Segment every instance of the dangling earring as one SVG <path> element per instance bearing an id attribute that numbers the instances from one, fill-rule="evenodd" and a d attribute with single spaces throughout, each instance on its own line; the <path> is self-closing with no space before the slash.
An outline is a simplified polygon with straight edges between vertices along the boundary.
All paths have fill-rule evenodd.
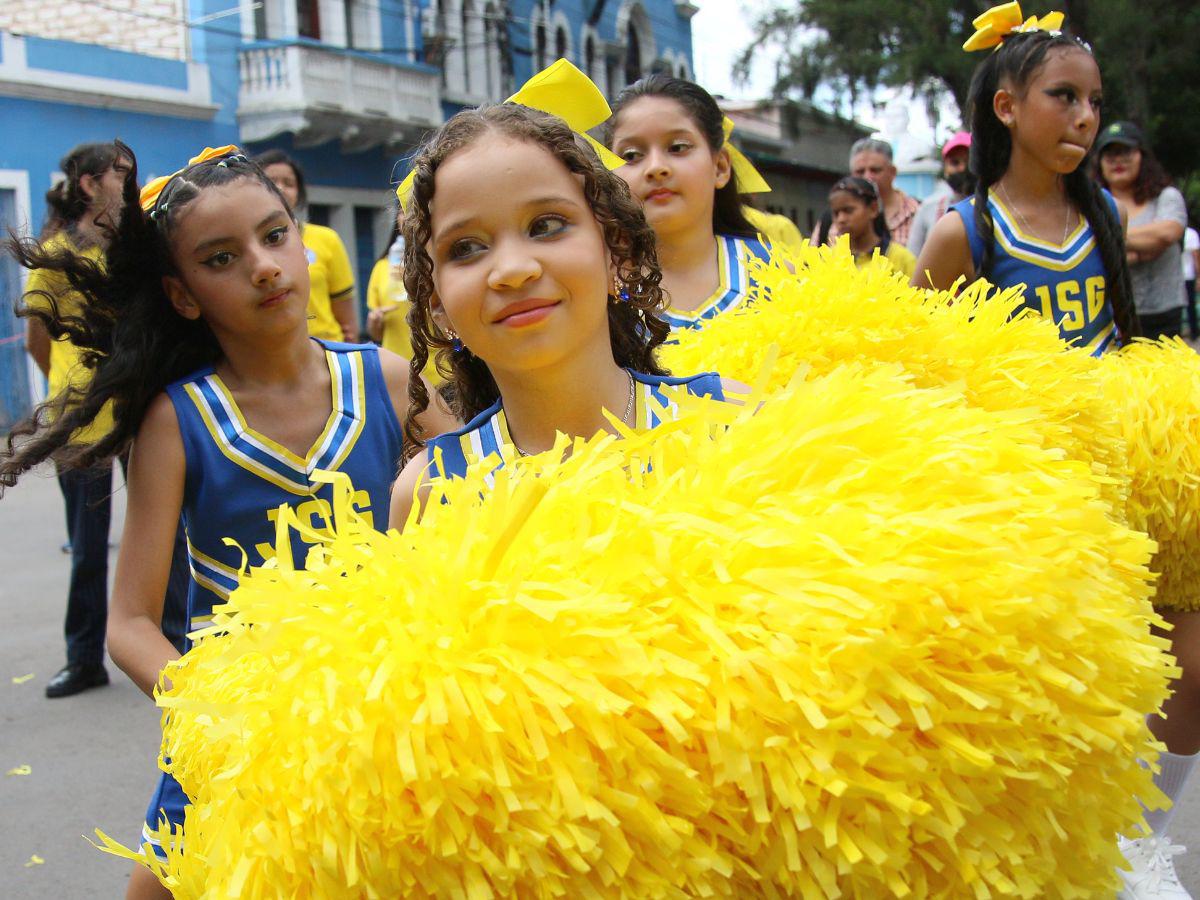
<path id="1" fill-rule="evenodd" d="M 456 332 L 451 329 L 447 329 L 447 335 L 451 340 L 451 348 L 453 353 L 459 353 L 463 351 L 464 347 Z"/>
<path id="2" fill-rule="evenodd" d="M 612 289 L 612 296 L 618 300 L 625 302 L 630 301 L 630 295 L 624 284 L 621 280 L 619 274 L 614 274 Z"/>

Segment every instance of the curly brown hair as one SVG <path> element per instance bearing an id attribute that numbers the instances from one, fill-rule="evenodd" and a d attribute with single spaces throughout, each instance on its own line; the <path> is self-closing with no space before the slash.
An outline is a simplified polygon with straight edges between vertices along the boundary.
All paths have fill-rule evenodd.
<path id="1" fill-rule="evenodd" d="M 582 176 L 584 194 L 602 230 L 606 246 L 616 264 L 620 296 L 608 295 L 608 320 L 614 358 L 618 365 L 646 374 L 669 375 L 657 362 L 655 352 L 670 334 L 662 315 L 665 306 L 654 233 L 624 181 L 603 167 L 593 149 L 558 118 L 526 107 L 507 103 L 458 112 L 425 142 L 415 157 L 412 190 L 400 228 L 405 238 L 404 284 L 411 303 L 407 318 L 411 333 L 412 351 L 408 410 L 404 423 L 406 460 L 425 447 L 424 434 L 416 420 L 429 405 L 429 393 L 420 375 L 434 351 L 437 369 L 447 381 L 442 390 L 461 421 L 467 422 L 499 400 L 499 390 L 485 363 L 465 348 L 455 349 L 452 341 L 435 323 L 431 309 L 434 265 L 426 249 L 431 236 L 430 204 L 434 196 L 436 169 L 455 153 L 468 146 L 485 133 L 494 132 L 544 148 L 573 173 Z"/>

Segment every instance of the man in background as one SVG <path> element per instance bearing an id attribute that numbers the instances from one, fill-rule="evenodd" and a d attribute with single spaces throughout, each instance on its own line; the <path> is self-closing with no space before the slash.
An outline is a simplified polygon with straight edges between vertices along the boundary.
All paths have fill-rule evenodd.
<path id="1" fill-rule="evenodd" d="M 852 146 L 849 157 L 850 175 L 868 180 L 874 184 L 879 194 L 884 216 L 892 241 L 902 245 L 907 245 L 912 224 L 920 204 L 917 200 L 894 186 L 894 180 L 897 174 L 892 145 L 886 141 L 874 138 L 866 138 L 856 141 Z M 836 227 L 832 227 L 826 238 L 827 243 L 834 243 L 839 235 Z M 817 226 L 811 237 L 813 244 L 819 243 L 821 226 Z"/>

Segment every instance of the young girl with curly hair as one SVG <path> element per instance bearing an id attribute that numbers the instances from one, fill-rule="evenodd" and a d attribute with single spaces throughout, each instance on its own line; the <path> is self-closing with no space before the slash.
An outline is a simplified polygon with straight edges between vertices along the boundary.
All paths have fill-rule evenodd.
<path id="1" fill-rule="evenodd" d="M 558 117 L 510 103 L 457 113 L 419 150 L 403 228 L 406 244 L 405 283 L 411 302 L 412 372 L 421 372 L 431 351 L 436 352 L 456 414 L 468 424 L 459 431 L 429 440 L 417 420 L 429 403 L 428 391 L 418 377 L 410 379 L 410 407 L 405 423 L 406 446 L 412 458 L 393 489 L 391 522 L 398 527 L 411 511 L 417 489 L 430 474 L 462 475 L 469 455 L 507 458 L 549 450 L 557 432 L 584 437 L 612 428 L 604 410 L 633 427 L 654 427 L 658 414 L 651 398 L 666 399 L 673 388 L 723 399 L 723 384 L 715 373 L 672 379 L 656 360 L 654 351 L 668 336 L 654 235 L 623 181 L 603 167 L 592 149 Z"/>

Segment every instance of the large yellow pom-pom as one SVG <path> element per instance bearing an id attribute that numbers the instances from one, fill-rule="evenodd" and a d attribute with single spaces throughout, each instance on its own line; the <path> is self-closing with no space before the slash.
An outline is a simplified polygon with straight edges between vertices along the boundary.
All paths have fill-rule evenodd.
<path id="1" fill-rule="evenodd" d="M 899 364 L 921 385 L 959 389 L 970 404 L 989 410 L 1027 410 L 1041 419 L 1044 445 L 1088 463 L 1105 481 L 1104 493 L 1114 516 L 1148 532 L 1160 546 L 1151 568 L 1159 575 L 1155 604 L 1168 609 L 1200 609 L 1200 394 L 1200 357 L 1181 342 L 1138 343 L 1098 360 L 1061 342 L 1053 324 L 1032 313 L 1015 314 L 1023 303 L 1020 289 L 998 291 L 980 281 L 958 294 L 919 290 L 887 265 L 856 269 L 844 242 L 840 246 L 783 251 L 768 265 L 753 264 L 758 303 L 712 321 L 704 330 L 679 333 L 679 343 L 664 348 L 664 361 L 673 370 L 715 369 L 732 378 L 751 378 L 778 344 L 781 363 L 773 370 L 777 385 L 801 368 L 820 375 L 848 362 Z"/>
<path id="2" fill-rule="evenodd" d="M 1042 421 L 1029 409 L 992 413 L 967 406 L 955 391 L 917 388 L 896 369 L 845 367 L 778 392 L 756 410 L 681 398 L 683 417 L 648 434 L 577 442 L 567 459 L 551 453 L 508 466 L 485 492 L 482 469 L 437 489 L 421 525 L 384 536 L 347 524 L 311 554 L 306 573 L 269 568 L 249 573 L 206 639 L 169 670 L 163 752 L 194 803 L 161 875 L 180 898 L 851 896 L 1094 896 L 1115 889 L 1116 834 L 1139 819 L 1138 795 L 1154 802 L 1145 716 L 1163 700 L 1169 661 L 1150 634 L 1149 539 L 1109 517 L 1090 465 L 1043 449 Z"/>

